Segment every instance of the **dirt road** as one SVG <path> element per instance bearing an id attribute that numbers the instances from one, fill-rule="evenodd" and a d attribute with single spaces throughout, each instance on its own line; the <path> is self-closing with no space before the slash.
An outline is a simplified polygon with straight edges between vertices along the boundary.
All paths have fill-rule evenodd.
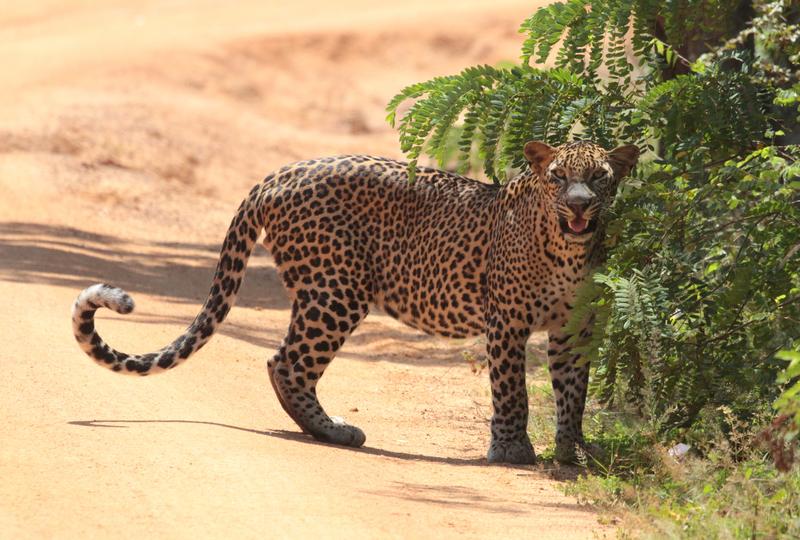
<path id="1" fill-rule="evenodd" d="M 0 220 L 0 412 L 0 538 L 410 537 L 583 538 L 608 534 L 592 510 L 563 495 L 554 473 L 542 467 L 491 467 L 485 463 L 490 407 L 487 376 L 472 374 L 461 353 L 472 342 L 450 342 L 423 336 L 380 314 L 372 314 L 350 340 L 319 386 L 323 404 L 367 431 L 367 446 L 356 451 L 316 443 L 297 432 L 270 389 L 264 367 L 288 324 L 287 303 L 269 258 L 262 251 L 254 256 L 240 300 L 220 334 L 186 366 L 162 376 L 144 379 L 122 377 L 98 368 L 81 353 L 71 337 L 69 306 L 80 289 L 96 281 L 109 281 L 130 290 L 139 305 L 133 316 L 98 315 L 99 330 L 113 346 L 133 352 L 155 350 L 176 336 L 193 317 L 206 292 L 224 229 L 246 190 L 274 168 L 299 158 L 354 152 L 400 157 L 395 133 L 384 124 L 383 104 L 403 85 L 469 65 L 515 58 L 521 41 L 515 30 L 535 2 L 459 0 L 241 2 L 134 0 L 43 0 L 4 7 L 0 14 Z"/>

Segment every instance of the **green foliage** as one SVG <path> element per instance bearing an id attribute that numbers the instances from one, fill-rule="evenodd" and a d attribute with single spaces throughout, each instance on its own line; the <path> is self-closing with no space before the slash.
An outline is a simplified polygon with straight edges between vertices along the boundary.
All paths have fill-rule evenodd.
<path id="1" fill-rule="evenodd" d="M 653 85 L 643 96 L 633 116 L 633 122 L 644 124 L 648 127 L 648 135 L 659 142 L 663 157 L 681 162 L 684 153 L 693 152 L 699 147 L 705 148 L 708 155 L 697 159 L 699 165 L 703 165 L 711 159 L 721 159 L 753 148 L 762 142 L 768 123 L 770 102 L 755 78 L 755 73 L 745 64 L 733 71 L 726 68 L 724 61 L 715 64 L 696 66 L 698 71 L 676 77 Z M 725 61 L 741 62 L 742 54 L 725 57 Z"/>
<path id="2" fill-rule="evenodd" d="M 602 450 L 597 457 L 590 458 L 577 480 L 564 485 L 565 491 L 582 502 L 592 504 L 602 511 L 599 521 L 617 525 L 617 537 L 624 538 L 797 538 L 800 533 L 800 467 L 788 467 L 782 475 L 773 465 L 761 442 L 763 435 L 759 426 L 769 417 L 769 408 L 756 411 L 754 421 L 744 421 L 729 407 L 722 406 L 713 410 L 714 422 L 707 425 L 701 438 L 686 440 L 689 446 L 676 453 L 676 448 L 662 442 L 657 422 L 646 421 L 637 416 L 610 410 L 592 402 L 586 411 L 585 428 L 587 440 Z M 537 446 L 552 444 L 553 407 L 547 408 L 547 397 L 542 391 L 547 381 L 538 380 L 530 387 L 532 439 Z M 538 454 L 546 464 L 552 459 L 551 447 Z"/>
<path id="3" fill-rule="evenodd" d="M 605 288 L 592 302 L 598 319 L 593 338 L 599 350 L 594 387 L 598 396 L 609 401 L 634 402 L 639 411 L 668 431 L 691 426 L 704 409 L 726 405 L 746 416 L 755 404 L 771 400 L 777 392 L 775 380 L 782 365 L 775 361 L 774 353 L 800 339 L 800 265 L 797 246 L 800 239 L 800 186 L 797 182 L 799 149 L 770 146 L 710 167 L 702 166 L 708 154 L 701 148 L 687 154 L 687 158 L 704 159 L 696 166 L 652 163 L 641 171 L 649 179 L 630 183 L 621 191 L 615 210 L 617 218 L 608 238 L 612 248 L 605 267 L 593 280 Z"/>
<path id="4" fill-rule="evenodd" d="M 607 234 L 608 260 L 578 295 L 572 327 L 587 317 L 595 321 L 591 342 L 580 345 L 593 365 L 592 393 L 612 406 L 634 411 L 664 440 L 698 438 L 724 424 L 718 412 L 723 405 L 741 420 L 753 420 L 790 384 L 778 406 L 786 416 L 800 409 L 792 368 L 778 381 L 785 364 L 775 353 L 798 348 L 800 337 L 800 147 L 787 143 L 800 141 L 800 7 L 792 1 L 689 0 L 665 3 L 646 0 L 567 0 L 539 10 L 523 23 L 522 63 L 508 68 L 481 66 L 407 87 L 388 106 L 388 120 L 399 127 L 401 147 L 410 159 L 409 172 L 412 179 L 424 151 L 445 167 L 452 161 L 461 173 L 481 162 L 486 175 L 500 183 L 525 165 L 521 149 L 526 141 L 539 139 L 555 144 L 579 138 L 592 139 L 610 148 L 620 142 L 635 142 L 648 150 L 635 175 L 621 187 Z M 551 68 L 533 67 L 531 62 L 550 63 Z M 781 433 L 795 436 L 800 428 Z"/>

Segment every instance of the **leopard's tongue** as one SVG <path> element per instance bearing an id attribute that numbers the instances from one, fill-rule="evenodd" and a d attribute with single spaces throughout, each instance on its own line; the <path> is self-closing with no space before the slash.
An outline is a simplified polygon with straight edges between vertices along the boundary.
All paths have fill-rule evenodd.
<path id="1" fill-rule="evenodd" d="M 572 220 L 568 221 L 568 225 L 571 230 L 576 233 L 581 233 L 586 229 L 587 225 L 587 221 L 582 217 L 577 217 Z"/>

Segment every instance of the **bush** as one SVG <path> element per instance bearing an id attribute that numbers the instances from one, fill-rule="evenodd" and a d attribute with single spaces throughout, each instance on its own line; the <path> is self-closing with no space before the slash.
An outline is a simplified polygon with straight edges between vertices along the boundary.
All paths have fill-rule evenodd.
<path id="1" fill-rule="evenodd" d="M 777 352 L 800 347 L 800 157 L 798 118 L 800 99 L 800 34 L 797 2 L 687 0 L 682 2 L 568 0 L 542 8 L 523 23 L 522 63 L 509 67 L 481 66 L 407 87 L 388 104 L 388 120 L 399 127 L 401 147 L 410 159 L 410 178 L 423 152 L 463 172 L 482 162 L 484 174 L 500 184 L 525 165 L 521 149 L 528 139 L 558 144 L 571 139 L 592 139 L 610 148 L 620 142 L 636 142 L 648 151 L 636 175 L 621 187 L 607 237 L 608 259 L 580 292 L 572 322 L 594 316 L 593 340 L 582 347 L 593 365 L 592 394 L 610 405 L 632 409 L 654 427 L 662 439 L 702 437 L 702 431 L 726 428 L 717 411 L 722 406 L 747 423 L 768 408 L 790 378 L 777 379 L 786 365 Z M 536 68 L 530 63 L 553 60 L 554 68 Z M 782 401 L 783 408 L 799 399 L 800 390 Z"/>

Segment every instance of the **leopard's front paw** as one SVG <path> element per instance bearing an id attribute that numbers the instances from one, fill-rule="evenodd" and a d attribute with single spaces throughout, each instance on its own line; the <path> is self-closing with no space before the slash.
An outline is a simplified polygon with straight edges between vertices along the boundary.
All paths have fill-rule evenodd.
<path id="1" fill-rule="evenodd" d="M 488 463 L 530 464 L 536 463 L 536 456 L 533 448 L 526 434 L 517 439 L 500 441 L 498 440 L 492 440 L 488 453 Z"/>

